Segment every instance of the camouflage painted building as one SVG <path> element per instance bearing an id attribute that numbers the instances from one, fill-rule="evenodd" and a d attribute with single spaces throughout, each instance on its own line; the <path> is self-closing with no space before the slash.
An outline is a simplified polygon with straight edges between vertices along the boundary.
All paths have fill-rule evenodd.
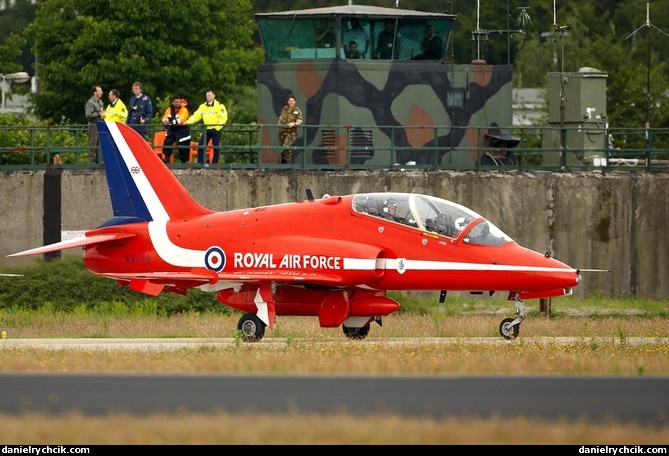
<path id="1" fill-rule="evenodd" d="M 488 132 L 503 135 L 499 128 L 512 126 L 512 65 L 492 65 L 476 60 L 469 64 L 449 63 L 448 50 L 455 15 L 357 5 L 256 14 L 266 60 L 258 69 L 258 123 L 275 125 L 288 94 L 294 94 L 305 120 L 292 155 L 293 162 L 308 164 L 341 164 L 383 167 L 406 163 L 422 166 L 455 164 L 464 166 L 473 165 L 480 159 L 481 146 L 487 146 Z M 348 27 L 353 17 L 358 19 L 369 41 L 359 59 L 346 58 Z M 277 163 L 279 159 L 278 129 L 264 128 L 262 135 L 262 163 Z M 440 52 L 435 56 L 422 56 L 427 30 L 431 27 L 437 32 Z M 332 29 L 333 42 L 317 42 L 319 33 L 326 25 Z M 391 50 L 384 58 L 377 50 L 379 44 Z M 391 32 L 384 40 L 380 34 L 386 26 Z"/>

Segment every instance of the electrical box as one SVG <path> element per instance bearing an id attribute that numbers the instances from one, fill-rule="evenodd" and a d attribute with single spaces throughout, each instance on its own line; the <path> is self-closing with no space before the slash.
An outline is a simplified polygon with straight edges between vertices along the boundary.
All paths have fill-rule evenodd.
<path id="1" fill-rule="evenodd" d="M 606 106 L 606 84 L 607 74 L 593 68 L 585 67 L 576 72 L 562 73 L 554 72 L 548 74 L 549 118 L 549 123 L 553 124 L 558 123 L 606 122 L 607 118 Z M 564 104 L 564 119 L 561 118 L 561 112 Z"/>
<path id="2" fill-rule="evenodd" d="M 567 155 L 564 164 L 572 166 L 581 164 L 586 165 L 594 164 L 598 158 L 606 157 L 607 149 L 607 128 L 606 123 L 598 122 L 583 122 L 579 124 L 565 124 L 564 132 L 557 124 L 551 124 L 555 129 L 545 129 L 542 136 L 543 164 L 551 166 L 563 164 L 561 156 L 562 151 L 561 144 L 561 135 L 564 139 L 565 143 L 564 151 Z"/>

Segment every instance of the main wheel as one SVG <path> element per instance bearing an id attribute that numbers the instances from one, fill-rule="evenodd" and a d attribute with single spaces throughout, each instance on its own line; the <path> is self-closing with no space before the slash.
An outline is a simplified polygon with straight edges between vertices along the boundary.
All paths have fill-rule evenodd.
<path id="1" fill-rule="evenodd" d="M 370 328 L 369 322 L 362 327 L 352 327 L 342 326 L 343 331 L 346 336 L 350 339 L 364 339 L 368 335 Z"/>
<path id="2" fill-rule="evenodd" d="M 512 318 L 505 318 L 501 323 L 499 329 L 500 333 L 505 339 L 510 340 L 514 339 L 518 336 L 519 332 L 519 324 L 515 325 L 510 324 L 515 320 Z"/>
<path id="3" fill-rule="evenodd" d="M 256 314 L 250 313 L 245 313 L 240 319 L 237 328 L 242 334 L 242 340 L 246 342 L 253 342 L 260 341 L 264 335 L 266 325 L 258 318 Z"/>

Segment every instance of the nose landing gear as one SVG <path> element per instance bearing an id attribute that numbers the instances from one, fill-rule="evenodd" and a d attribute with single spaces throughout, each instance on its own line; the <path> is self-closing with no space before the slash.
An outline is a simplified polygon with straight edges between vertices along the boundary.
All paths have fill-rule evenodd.
<path id="1" fill-rule="evenodd" d="M 516 305 L 516 319 L 508 318 L 503 319 L 499 327 L 499 331 L 502 337 L 508 340 L 514 339 L 518 336 L 520 325 L 526 317 L 525 307 L 519 297 L 518 293 L 514 293 L 513 298 Z"/>

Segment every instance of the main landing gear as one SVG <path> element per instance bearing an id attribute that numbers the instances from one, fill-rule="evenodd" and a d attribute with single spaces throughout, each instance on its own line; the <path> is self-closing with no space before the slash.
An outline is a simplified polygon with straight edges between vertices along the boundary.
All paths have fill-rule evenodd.
<path id="1" fill-rule="evenodd" d="M 364 339 L 368 335 L 370 328 L 369 322 L 362 327 L 349 327 L 342 325 L 343 332 L 347 338 L 352 339 Z"/>
<path id="2" fill-rule="evenodd" d="M 263 338 L 267 325 L 254 313 L 248 313 L 244 314 L 240 319 L 236 328 L 241 332 L 241 339 L 245 342 L 258 342 Z M 347 338 L 354 340 L 360 340 L 365 338 L 368 334 L 370 330 L 370 323 L 375 321 L 380 325 L 382 325 L 381 317 L 373 317 L 362 326 L 357 327 L 342 325 L 343 332 Z"/>
<path id="3" fill-rule="evenodd" d="M 380 326 L 382 326 L 382 316 L 376 316 L 368 318 L 369 317 L 352 317 L 347 320 L 349 322 L 350 326 L 343 324 L 342 327 L 343 332 L 348 339 L 355 340 L 361 340 L 365 338 L 368 334 L 370 330 L 370 323 L 375 322 Z M 362 324 L 362 326 L 352 326 L 352 324 Z"/>
<path id="4" fill-rule="evenodd" d="M 526 317 L 526 312 L 518 293 L 514 293 L 513 297 L 516 307 L 516 319 L 508 318 L 503 319 L 499 327 L 499 329 L 501 336 L 508 340 L 514 339 L 518 336 L 520 325 Z"/>
<path id="5" fill-rule="evenodd" d="M 241 339 L 246 342 L 256 342 L 261 340 L 264 335 L 266 326 L 255 313 L 245 313 L 240 319 L 236 328 L 241 332 Z"/>

